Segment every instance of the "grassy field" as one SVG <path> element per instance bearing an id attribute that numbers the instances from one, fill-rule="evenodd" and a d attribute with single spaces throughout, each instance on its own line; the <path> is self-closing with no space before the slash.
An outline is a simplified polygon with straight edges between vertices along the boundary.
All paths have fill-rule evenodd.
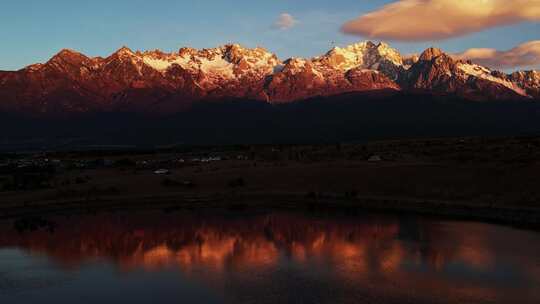
<path id="1" fill-rule="evenodd" d="M 93 206 L 165 203 L 191 204 L 195 201 L 233 204 L 236 200 L 247 206 L 264 201 L 268 205 L 289 205 L 293 202 L 367 206 L 379 209 L 407 210 L 446 214 L 455 205 L 459 214 L 482 218 L 515 217 L 514 213 L 508 216 L 485 216 L 489 209 L 498 214 L 504 209 L 521 213 L 511 221 L 537 222 L 540 211 L 540 140 L 536 138 L 476 139 L 438 139 L 418 141 L 389 141 L 359 145 L 283 146 L 261 146 L 230 149 L 209 147 L 186 151 L 163 151 L 151 153 L 113 153 L 59 153 L 38 156 L 49 160 L 54 159 L 63 165 L 47 177 L 44 183 L 31 189 L 5 189 L 0 194 L 0 209 L 4 216 L 44 209 L 48 206 L 76 205 L 88 208 Z M 72 166 L 93 159 L 107 160 L 108 166 Z M 5 183 L 15 178 L 10 170 L 4 170 L 2 177 Z M 168 169 L 171 174 L 161 175 L 153 173 L 158 168 Z"/>

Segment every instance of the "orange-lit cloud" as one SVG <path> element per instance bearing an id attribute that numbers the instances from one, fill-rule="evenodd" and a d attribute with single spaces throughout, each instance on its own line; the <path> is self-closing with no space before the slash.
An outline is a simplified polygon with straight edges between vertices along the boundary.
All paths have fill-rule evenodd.
<path id="1" fill-rule="evenodd" d="M 493 68 L 502 68 L 500 69 L 509 68 L 535 66 L 540 65 L 540 40 L 525 43 L 506 51 L 499 51 L 495 49 L 487 48 L 473 48 L 461 53 L 453 55 L 456 59 L 470 60 L 475 63 Z"/>
<path id="2" fill-rule="evenodd" d="M 282 13 L 274 23 L 274 27 L 281 30 L 286 30 L 291 28 L 298 24 L 298 22 L 291 14 L 287 13 Z"/>
<path id="3" fill-rule="evenodd" d="M 401 0 L 359 17 L 344 24 L 341 29 L 345 33 L 374 38 L 401 41 L 424 41 L 439 40 L 468 34 L 490 28 L 529 21 L 540 21 L 540 0 Z"/>

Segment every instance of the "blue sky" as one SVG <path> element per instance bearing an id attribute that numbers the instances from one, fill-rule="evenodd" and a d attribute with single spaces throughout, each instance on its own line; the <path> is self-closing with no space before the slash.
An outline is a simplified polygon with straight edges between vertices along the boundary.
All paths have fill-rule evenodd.
<path id="1" fill-rule="evenodd" d="M 263 46 L 283 59 L 293 56 L 314 56 L 322 53 L 333 47 L 332 42 L 342 45 L 364 40 L 364 37 L 345 35 L 338 30 L 347 21 L 394 1 L 388 0 L 293 0 L 250 1 L 244 0 L 190 0 L 153 0 L 107 0 L 80 1 L 66 0 L 21 0 L 17 1 L 4 1 L 0 6 L 0 70 L 14 70 L 36 62 L 43 62 L 63 48 L 72 48 L 91 56 L 105 56 L 124 45 L 136 50 L 161 49 L 167 51 L 175 51 L 184 45 L 198 48 L 213 47 L 230 42 L 236 42 L 250 47 Z M 500 27 L 461 37 L 442 41 L 412 42 L 388 42 L 404 54 L 419 52 L 431 45 L 440 47 L 450 52 L 460 52 L 472 47 L 485 47 L 505 50 L 528 41 L 540 39 L 540 23 L 529 22 L 505 27 Z M 290 13 L 299 23 L 288 30 L 279 30 L 272 26 L 281 13 Z"/>

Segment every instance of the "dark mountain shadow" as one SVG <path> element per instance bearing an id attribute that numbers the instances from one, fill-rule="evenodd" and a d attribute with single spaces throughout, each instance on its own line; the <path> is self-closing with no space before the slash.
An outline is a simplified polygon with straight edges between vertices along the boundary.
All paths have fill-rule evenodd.
<path id="1" fill-rule="evenodd" d="M 515 101 L 471 102 L 452 96 L 437 96 L 419 93 L 382 92 L 352 93 L 329 97 L 318 97 L 293 103 L 274 105 L 259 101 L 229 99 L 229 100 L 197 102 L 187 111 L 168 116 L 149 116 L 131 113 L 95 113 L 55 119 L 32 118 L 9 114 L 0 114 L 0 126 L 3 131 L 0 137 L 1 149 L 68 149 L 102 145 L 127 146 L 148 146 L 179 144 L 227 144 L 318 143 L 357 142 L 375 139 L 396 138 L 460 136 L 511 136 L 540 134 L 540 103 L 532 101 Z"/>

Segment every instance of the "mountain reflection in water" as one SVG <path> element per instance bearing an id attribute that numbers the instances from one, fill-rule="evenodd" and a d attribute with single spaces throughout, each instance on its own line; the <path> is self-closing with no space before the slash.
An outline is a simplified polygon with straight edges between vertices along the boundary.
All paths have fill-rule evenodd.
<path id="1" fill-rule="evenodd" d="M 2 252 L 17 249 L 16 260 L 46 258 L 47 269 L 70 274 L 68 282 L 54 286 L 60 290 L 78 282 L 97 265 L 110 265 L 98 276 L 121 276 L 121 280 L 132 277 L 170 272 L 182 274 L 177 284 L 194 283 L 213 297 L 207 302 L 310 302 L 333 303 L 339 302 L 392 303 L 540 303 L 540 237 L 539 233 L 479 223 L 452 222 L 421 218 L 384 216 L 315 216 L 296 213 L 274 213 L 233 215 L 226 213 L 204 213 L 180 212 L 169 214 L 159 212 L 100 214 L 92 216 L 55 217 L 51 219 L 58 225 L 54 232 L 42 230 L 18 233 L 11 222 L 2 222 L 0 238 L 0 301 L 3 290 L 7 296 L 16 296 L 11 287 L 19 279 L 13 274 L 20 271 L 1 262 Z M 177 296 L 169 289 L 157 295 L 157 301 L 167 302 Z M 38 294 L 48 289 L 29 287 L 16 293 L 19 297 L 27 292 Z M 158 284 L 164 279 L 157 275 L 143 278 Z M 47 281 L 47 272 L 35 278 Z M 26 265 L 23 271 L 30 271 Z"/>

